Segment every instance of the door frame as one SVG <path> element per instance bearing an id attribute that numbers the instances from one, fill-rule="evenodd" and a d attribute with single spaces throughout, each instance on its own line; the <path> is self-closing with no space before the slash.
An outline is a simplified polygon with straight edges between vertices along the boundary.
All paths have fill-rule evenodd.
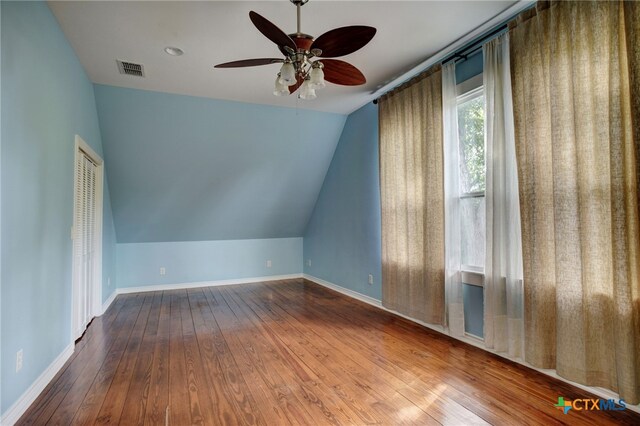
<path id="1" fill-rule="evenodd" d="M 89 319 L 85 324 L 79 317 L 80 304 L 78 299 L 80 283 L 76 271 L 77 265 L 73 242 L 72 246 L 72 306 L 71 313 L 72 317 L 71 324 L 72 340 L 78 339 L 84 332 L 88 323 L 92 318 L 101 314 L 102 304 L 102 245 L 103 201 L 103 186 L 104 164 L 102 159 L 79 135 L 75 135 L 74 152 L 73 204 L 71 238 L 75 240 L 76 220 L 75 214 L 76 210 L 77 179 L 78 175 L 77 164 L 78 158 L 83 153 L 91 159 L 96 165 L 96 181 L 94 229 L 95 236 L 94 243 L 93 270 L 92 282 L 93 286 L 91 290 L 92 300 L 89 305 L 90 314 Z"/>

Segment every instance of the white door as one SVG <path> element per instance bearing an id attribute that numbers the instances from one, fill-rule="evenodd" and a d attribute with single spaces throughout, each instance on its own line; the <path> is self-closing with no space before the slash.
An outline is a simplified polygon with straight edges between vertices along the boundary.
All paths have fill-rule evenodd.
<path id="1" fill-rule="evenodd" d="M 73 295 L 72 322 L 72 331 L 74 340 L 80 337 L 93 317 L 100 313 L 101 286 L 101 271 L 102 189 L 102 161 L 79 136 L 76 136 L 74 199 L 73 237 L 73 276 L 72 291 Z"/>

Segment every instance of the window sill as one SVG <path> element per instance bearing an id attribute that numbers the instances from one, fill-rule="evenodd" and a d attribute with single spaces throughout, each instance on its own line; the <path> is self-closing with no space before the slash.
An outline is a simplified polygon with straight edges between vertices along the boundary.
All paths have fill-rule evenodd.
<path id="1" fill-rule="evenodd" d="M 484 276 L 483 272 L 478 271 L 466 270 L 462 270 L 461 273 L 461 279 L 462 283 L 476 286 L 480 287 L 484 287 Z"/>

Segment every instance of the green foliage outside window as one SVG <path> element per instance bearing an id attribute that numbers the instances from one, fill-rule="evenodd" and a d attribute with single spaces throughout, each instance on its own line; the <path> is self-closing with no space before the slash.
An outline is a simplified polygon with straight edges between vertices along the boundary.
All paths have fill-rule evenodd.
<path id="1" fill-rule="evenodd" d="M 484 140 L 484 117 L 485 119 L 483 97 L 479 96 L 471 99 L 458 105 L 458 123 L 460 147 L 460 161 L 461 191 L 465 193 L 485 191 L 485 163 Z"/>

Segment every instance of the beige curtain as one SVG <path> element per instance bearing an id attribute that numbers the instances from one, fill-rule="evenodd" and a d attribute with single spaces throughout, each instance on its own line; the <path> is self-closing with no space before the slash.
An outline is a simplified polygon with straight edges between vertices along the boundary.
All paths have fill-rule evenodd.
<path id="1" fill-rule="evenodd" d="M 588 385 L 616 390 L 627 403 L 640 403 L 640 227 L 638 219 L 638 149 L 640 145 L 640 83 L 638 79 L 640 63 L 640 3 L 606 2 L 539 2 L 536 9 L 524 13 L 510 25 L 510 48 L 516 146 L 520 187 L 525 294 L 525 359 L 537 367 L 556 369 L 560 376 Z"/>
<path id="2" fill-rule="evenodd" d="M 441 67 L 432 70 L 385 96 L 379 101 L 379 135 L 382 226 L 382 301 L 384 306 L 419 320 L 433 324 L 443 324 L 444 312 L 444 208 L 443 175 L 442 85 Z"/>

